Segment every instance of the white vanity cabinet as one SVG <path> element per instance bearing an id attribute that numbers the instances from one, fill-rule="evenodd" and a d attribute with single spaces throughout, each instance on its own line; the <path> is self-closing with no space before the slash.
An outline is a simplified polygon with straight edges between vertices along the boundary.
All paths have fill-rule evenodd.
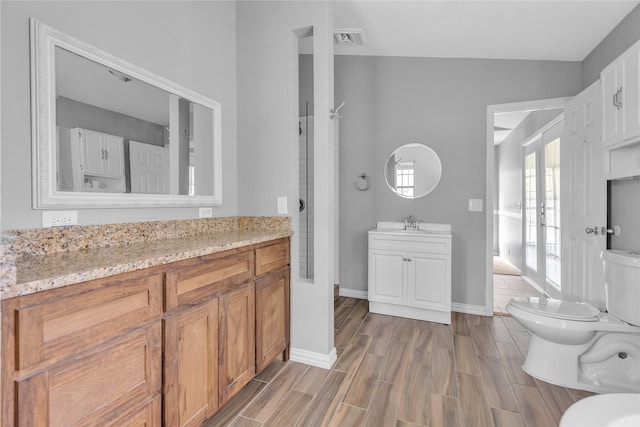
<path id="1" fill-rule="evenodd" d="M 422 230 L 411 230 L 379 228 L 369 231 L 368 295 L 370 312 L 449 324 L 451 320 L 451 241 L 450 225 L 441 224 L 424 224 Z"/>
<path id="2" fill-rule="evenodd" d="M 125 192 L 124 141 L 122 137 L 80 128 L 72 128 L 71 133 L 72 159 L 73 169 L 74 190 L 94 191 Z"/>
<path id="3" fill-rule="evenodd" d="M 619 145 L 625 141 L 631 141 L 640 137 L 640 41 L 638 41 L 601 72 L 602 108 L 602 135 L 603 147 Z"/>

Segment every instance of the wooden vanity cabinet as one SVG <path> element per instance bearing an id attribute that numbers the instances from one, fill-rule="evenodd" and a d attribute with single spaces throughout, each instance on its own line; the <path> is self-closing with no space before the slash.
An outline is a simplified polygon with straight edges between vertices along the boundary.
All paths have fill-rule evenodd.
<path id="1" fill-rule="evenodd" d="M 2 352 L 3 426 L 28 425 L 38 426 L 97 425 L 127 425 L 126 419 L 129 415 L 151 419 L 160 418 L 160 406 L 155 404 L 144 409 L 153 400 L 160 397 L 162 374 L 162 332 L 160 323 L 162 311 L 162 274 L 152 269 L 112 277 L 2 301 Z"/>
<path id="2" fill-rule="evenodd" d="M 164 330 L 164 371 L 163 392 L 165 404 L 164 411 L 164 426 L 195 426 L 200 425 L 215 413 L 219 407 L 218 382 L 218 335 L 219 313 L 218 298 L 212 298 L 200 304 L 193 306 L 169 316 L 163 320 Z"/>
<path id="3" fill-rule="evenodd" d="M 32 425 L 36 426 L 99 425 L 200 426 L 279 354 L 287 361 L 289 352 L 289 239 L 285 238 L 156 267 L 2 301 L 2 376 L 3 406 L 1 426 Z"/>

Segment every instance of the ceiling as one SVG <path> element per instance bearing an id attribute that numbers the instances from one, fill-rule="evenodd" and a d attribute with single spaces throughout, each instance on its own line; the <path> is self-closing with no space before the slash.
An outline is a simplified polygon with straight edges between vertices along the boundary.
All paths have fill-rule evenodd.
<path id="1" fill-rule="evenodd" d="M 581 1 L 577 0 L 565 1 L 454 1 L 348 1 L 336 0 L 334 4 L 334 29 L 360 29 L 364 31 L 365 45 L 334 46 L 337 55 L 355 55 L 468 58 L 582 61 L 601 41 L 640 1 Z"/>

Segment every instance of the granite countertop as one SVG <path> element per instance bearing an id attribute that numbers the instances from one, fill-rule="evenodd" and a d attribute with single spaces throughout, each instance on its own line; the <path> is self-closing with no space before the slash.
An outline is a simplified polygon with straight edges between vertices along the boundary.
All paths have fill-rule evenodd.
<path id="1" fill-rule="evenodd" d="M 129 245 L 108 247 L 42 255 L 32 255 L 17 257 L 15 261 L 16 277 L 14 282 L 4 283 L 1 291 L 2 299 L 25 295 L 91 280 L 165 264 L 214 253 L 291 236 L 292 230 L 250 230 L 219 231 L 214 233 L 134 243 Z"/>

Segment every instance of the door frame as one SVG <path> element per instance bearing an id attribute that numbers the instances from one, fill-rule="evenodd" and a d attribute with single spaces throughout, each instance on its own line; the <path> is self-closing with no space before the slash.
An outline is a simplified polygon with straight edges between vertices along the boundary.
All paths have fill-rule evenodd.
<path id="1" fill-rule="evenodd" d="M 494 114 L 498 113 L 528 110 L 564 109 L 564 105 L 573 97 L 562 97 L 556 98 L 526 101 L 520 102 L 490 105 L 487 106 L 486 149 L 486 165 L 485 196 L 486 201 L 485 222 L 486 237 L 485 252 L 485 316 L 493 316 L 493 219 L 494 215 L 493 204 L 495 195 L 493 189 L 495 160 L 494 155 L 493 131 L 494 123 Z"/>

